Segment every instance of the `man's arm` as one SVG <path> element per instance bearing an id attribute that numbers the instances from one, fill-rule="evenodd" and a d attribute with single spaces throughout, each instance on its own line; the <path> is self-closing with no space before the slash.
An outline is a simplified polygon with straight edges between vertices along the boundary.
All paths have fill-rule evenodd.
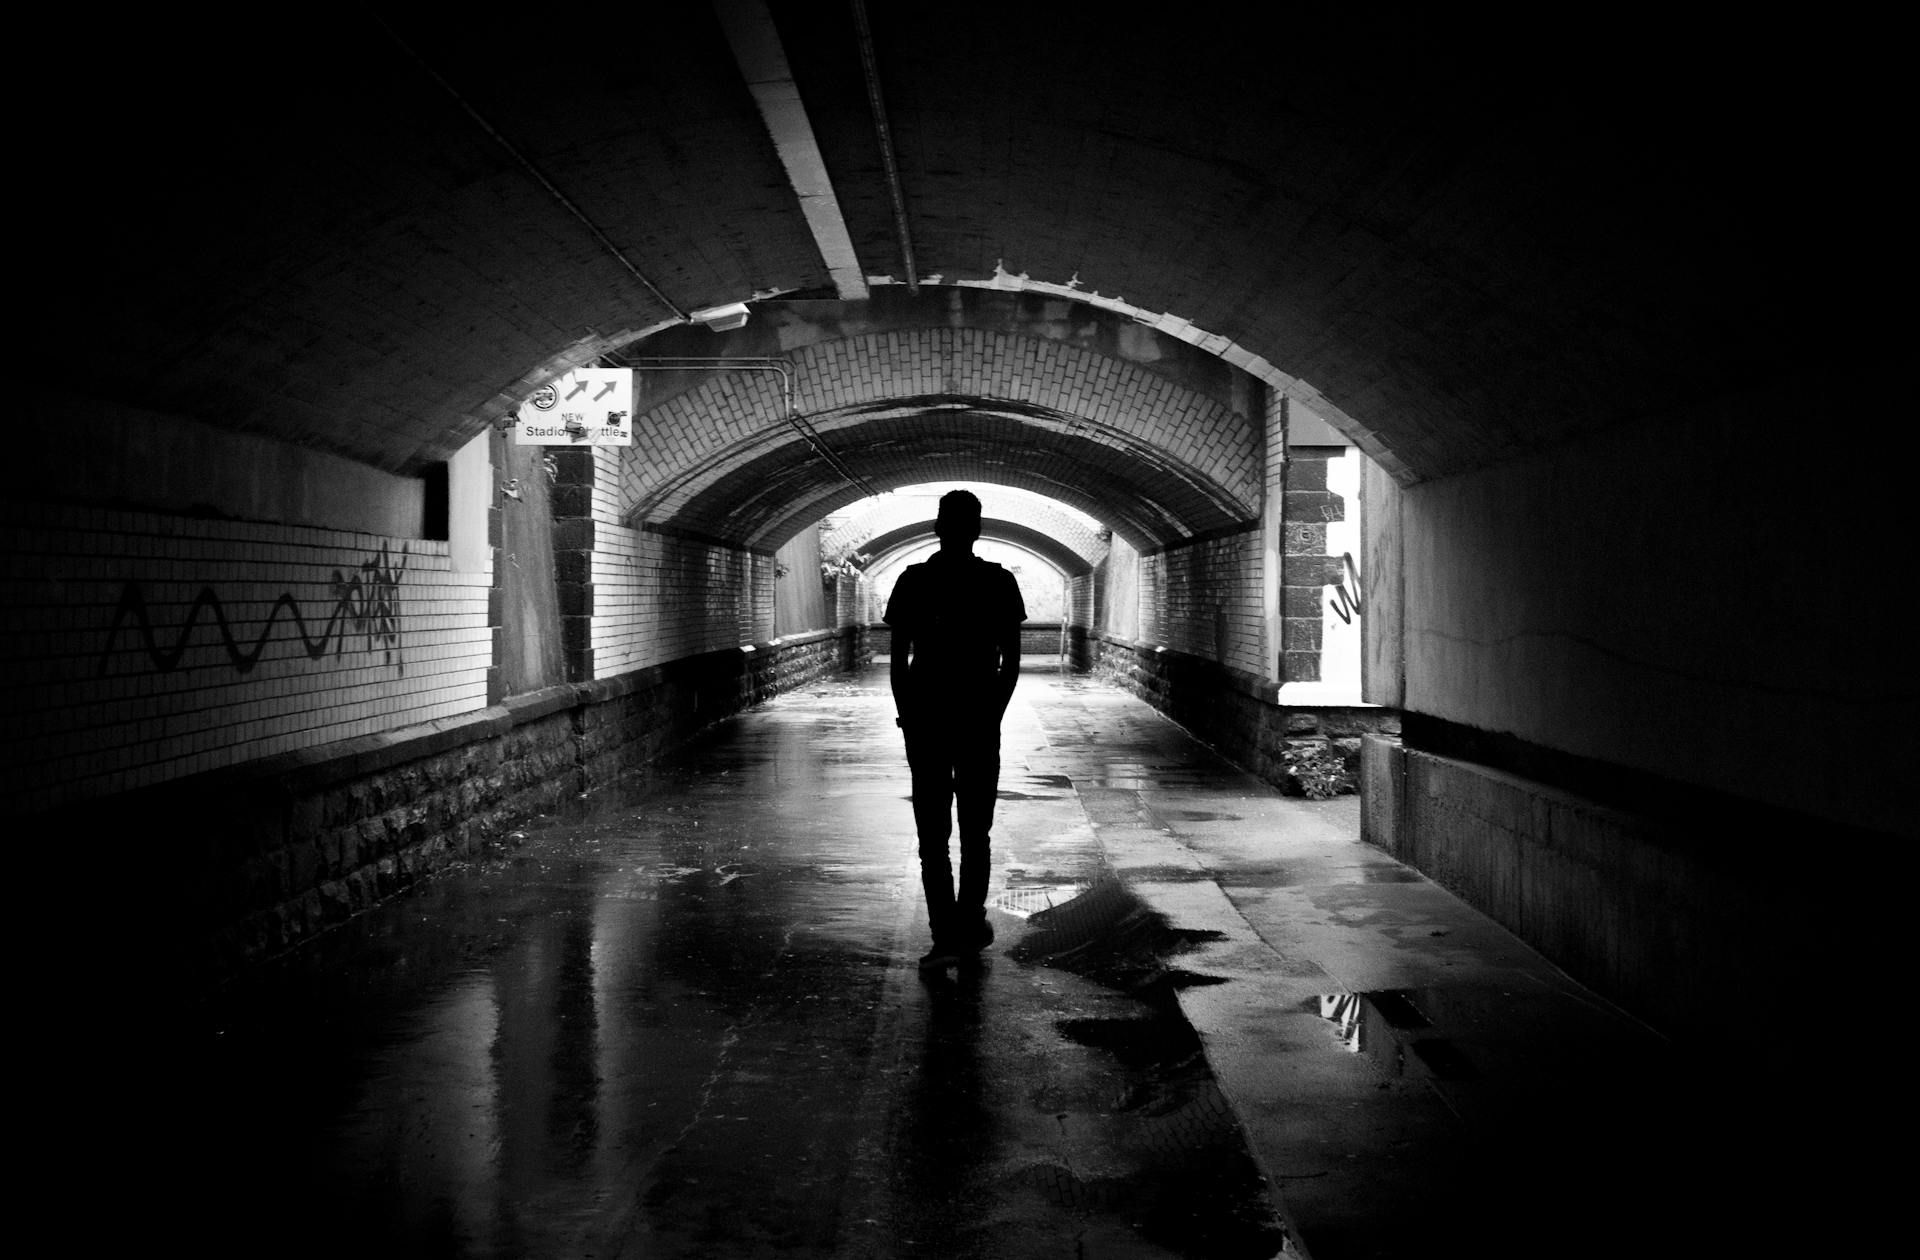
<path id="1" fill-rule="evenodd" d="M 889 678 L 896 707 L 897 722 L 902 725 L 911 720 L 909 660 L 912 647 L 911 633 L 904 627 L 896 626 L 892 631 Z"/>
<path id="2" fill-rule="evenodd" d="M 999 655 L 999 667 L 996 680 L 1000 712 L 1002 716 L 1011 699 L 1019 674 L 1021 651 L 1021 628 L 1027 616 L 1017 581 L 1009 571 L 997 570 L 1001 585 L 997 614 L 1001 619 L 996 635 L 996 644 Z"/>
<path id="3" fill-rule="evenodd" d="M 1010 622 L 1001 630 L 998 641 L 999 665 L 996 681 L 999 712 L 1003 715 L 1010 701 L 1016 685 L 1020 667 L 1021 649 L 1021 626 L 1019 622 Z"/>

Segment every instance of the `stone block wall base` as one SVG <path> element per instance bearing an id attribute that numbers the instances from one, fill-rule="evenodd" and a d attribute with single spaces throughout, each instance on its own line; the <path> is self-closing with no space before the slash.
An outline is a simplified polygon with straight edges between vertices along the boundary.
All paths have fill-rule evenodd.
<path id="1" fill-rule="evenodd" d="M 1078 649 L 1086 652 L 1094 672 L 1153 706 L 1242 768 L 1290 795 L 1318 795 L 1338 778 L 1347 793 L 1357 789 L 1359 738 L 1366 733 L 1399 733 L 1398 714 L 1391 710 L 1367 706 L 1282 706 L 1268 699 L 1269 684 L 1209 660 L 1167 649 L 1090 636 Z"/>
<path id="2" fill-rule="evenodd" d="M 1800 877 L 1811 853 L 1867 865 L 1892 856 L 1892 838 L 1838 834 L 1806 818 L 1745 803 L 1698 802 L 1679 812 L 1667 800 L 1648 810 L 1614 807 L 1500 769 L 1401 746 L 1395 739 L 1363 737 L 1363 839 L 1411 865 L 1502 924 L 1580 981 L 1669 1035 L 1703 1048 L 1727 1049 L 1729 1034 L 1784 1003 L 1822 1006 L 1821 994 L 1883 954 L 1875 941 L 1898 911 L 1876 912 L 1861 900 L 1874 894 Z M 1765 1056 L 1767 1047 L 1749 1042 L 1737 1053 Z"/>
<path id="3" fill-rule="evenodd" d="M 377 904 L 448 864 L 511 848 L 518 826 L 629 776 L 714 723 L 780 693 L 839 671 L 865 652 L 852 631 L 821 631 L 771 644 L 706 654 L 614 678 L 550 688 L 459 718 L 290 754 L 11 821 L 16 836 L 44 838 L 34 850 L 50 868 L 32 877 L 42 889 L 74 888 L 84 879 L 96 921 L 80 933 L 82 945 L 101 954 L 80 967 L 109 970 L 136 956 L 143 971 L 168 976 L 172 992 L 185 1001 L 207 996 L 256 965 Z"/>
<path id="4" fill-rule="evenodd" d="M 1021 649 L 1024 658 L 1059 658 L 1065 651 L 1071 659 L 1077 650 L 1084 657 L 1088 633 L 1084 627 L 1070 625 L 1064 626 L 1059 622 L 1029 622 L 1022 625 Z M 869 658 L 874 654 L 887 655 L 891 653 L 892 631 L 884 622 L 875 622 L 863 627 L 865 650 Z M 1084 661 L 1074 660 L 1075 667 L 1085 669 Z"/>

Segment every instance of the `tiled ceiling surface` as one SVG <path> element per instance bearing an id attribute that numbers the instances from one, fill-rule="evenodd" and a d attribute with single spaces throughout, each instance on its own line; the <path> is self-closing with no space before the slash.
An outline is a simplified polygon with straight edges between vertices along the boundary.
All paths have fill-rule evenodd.
<path id="1" fill-rule="evenodd" d="M 1198 535 L 1252 526 L 1262 499 L 1263 419 L 1254 388 L 1218 370 L 1219 361 L 1118 316 L 1095 309 L 1063 330 L 1045 309 L 995 293 L 957 304 L 940 294 L 902 302 L 896 294 L 863 305 L 887 308 L 897 326 L 885 333 L 832 321 L 834 341 L 778 300 L 762 310 L 787 353 L 776 358 L 633 356 L 641 377 L 631 446 L 622 452 L 622 503 L 632 524 L 661 525 L 754 547 L 776 547 L 835 508 L 871 493 L 934 480 L 961 480 L 1019 486 L 1080 506 L 1147 551 Z M 655 337 L 642 350 L 714 343 L 746 350 L 768 337 Z M 923 309 L 930 305 L 998 326 L 989 329 L 931 324 Z M 789 405 L 806 421 L 804 435 L 784 417 Z"/>

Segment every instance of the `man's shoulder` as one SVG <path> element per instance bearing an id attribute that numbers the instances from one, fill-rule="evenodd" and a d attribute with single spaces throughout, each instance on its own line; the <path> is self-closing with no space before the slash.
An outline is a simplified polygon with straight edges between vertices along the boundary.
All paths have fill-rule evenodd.
<path id="1" fill-rule="evenodd" d="M 975 556 L 967 574 L 966 586 L 977 591 L 993 590 L 1000 592 L 1011 589 L 1017 591 L 1017 580 L 1012 572 L 1000 563 L 983 559 Z"/>
<path id="2" fill-rule="evenodd" d="M 924 578 L 918 571 L 924 568 L 924 564 L 913 564 L 903 569 L 895 581 L 882 616 L 883 623 L 891 624 L 913 617 L 917 608 L 925 600 L 920 591 Z"/>

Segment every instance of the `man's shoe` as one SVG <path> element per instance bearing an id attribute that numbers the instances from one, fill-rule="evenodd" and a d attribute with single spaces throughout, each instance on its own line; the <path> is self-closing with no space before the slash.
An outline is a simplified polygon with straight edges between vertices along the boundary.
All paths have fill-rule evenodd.
<path id="1" fill-rule="evenodd" d="M 936 941 L 930 950 L 919 959 L 918 966 L 921 970 L 939 970 L 959 963 L 961 959 L 960 953 L 945 943 Z"/>
<path id="2" fill-rule="evenodd" d="M 976 953 L 991 945 L 995 938 L 994 930 L 991 924 L 983 915 L 967 932 L 967 949 Z"/>

